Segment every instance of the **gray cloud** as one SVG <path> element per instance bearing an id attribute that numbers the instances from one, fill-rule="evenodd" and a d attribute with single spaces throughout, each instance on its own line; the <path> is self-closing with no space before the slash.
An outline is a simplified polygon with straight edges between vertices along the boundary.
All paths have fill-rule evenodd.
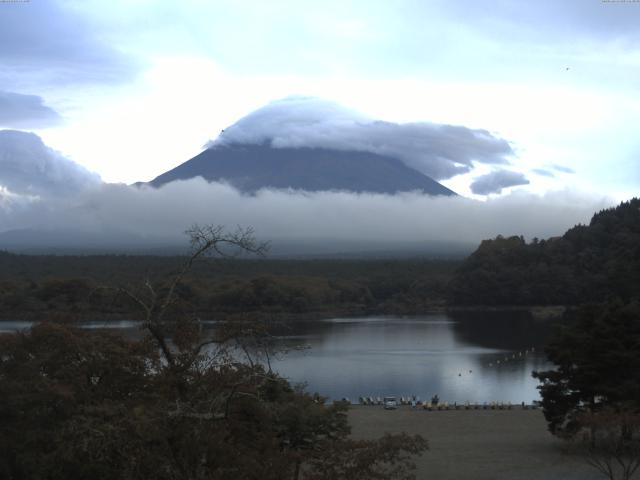
<path id="1" fill-rule="evenodd" d="M 91 21 L 74 9 L 73 4 L 54 0 L 41 0 L 22 3 L 11 3 L 3 5 L 0 14 L 0 82 L 13 85 L 38 84 L 69 84 L 87 82 L 119 82 L 130 76 L 133 66 L 130 59 L 114 48 L 105 39 L 105 27 Z"/>
<path id="2" fill-rule="evenodd" d="M 268 141 L 275 148 L 293 147 L 318 147 L 348 150 L 366 151 L 398 158 L 409 166 L 437 180 L 446 179 L 471 170 L 474 162 L 489 164 L 508 164 L 508 157 L 514 153 L 507 141 L 494 136 L 486 130 L 422 122 L 401 124 L 373 120 L 328 101 L 309 97 L 290 97 L 272 103 L 244 117 L 224 131 L 216 140 L 209 143 L 206 147 L 235 143 L 261 144 Z"/>
<path id="3" fill-rule="evenodd" d="M 55 197 L 62 197 L 75 194 L 87 188 L 101 183 L 98 175 L 91 172 L 46 146 L 36 134 L 10 130 L 0 130 L 0 186 L 12 193 L 34 196 Z"/>
<path id="4" fill-rule="evenodd" d="M 480 195 L 487 195 L 491 193 L 501 193 L 502 189 L 513 186 L 530 184 L 529 180 L 522 173 L 506 170 L 499 170 L 477 177 L 476 177 L 470 186 L 472 193 Z"/>
<path id="5" fill-rule="evenodd" d="M 545 169 L 537 168 L 536 169 L 532 169 L 532 172 L 542 176 L 550 177 L 554 177 L 555 175 L 550 171 Z"/>
<path id="6" fill-rule="evenodd" d="M 576 172 L 572 169 L 568 167 L 556 164 L 555 164 L 550 167 L 557 171 L 564 173 L 567 173 L 572 174 Z"/>
<path id="7" fill-rule="evenodd" d="M 60 115 L 53 109 L 45 105 L 41 97 L 34 95 L 27 95 L 0 90 L 0 126 L 11 128 L 38 128 L 50 126 L 59 123 L 61 119 Z"/>
<path id="8" fill-rule="evenodd" d="M 249 196 L 225 184 L 207 182 L 201 178 L 172 182 L 160 188 L 127 186 L 122 184 L 104 184 L 94 175 L 44 145 L 37 135 L 13 131 L 0 131 L 0 232 L 29 229 L 48 232 L 44 237 L 75 239 L 89 238 L 105 247 L 123 246 L 133 238 L 153 245 L 161 242 L 184 245 L 183 231 L 193 223 L 253 226 L 259 238 L 272 241 L 276 250 L 279 245 L 310 244 L 324 246 L 324 250 L 361 252 L 381 248 L 406 248 L 407 244 L 422 245 L 431 242 L 472 245 L 498 234 L 546 237 L 560 234 L 576 223 L 586 223 L 594 212 L 611 205 L 613 200 L 596 199 L 567 191 L 538 196 L 520 191 L 482 202 L 461 197 L 432 197 L 414 192 L 394 195 L 335 192 L 307 192 L 265 189 Z M 76 232 L 83 232 L 87 237 L 76 236 Z"/>
<path id="9" fill-rule="evenodd" d="M 414 193 L 395 195 L 325 192 L 307 193 L 287 191 L 263 190 L 252 196 L 243 195 L 228 185 L 206 182 L 200 178 L 170 183 L 158 189 L 111 184 L 103 184 L 84 191 L 75 196 L 44 201 L 12 198 L 0 203 L 0 230 L 34 228 L 76 231 L 80 230 L 116 240 L 134 236 L 147 239 L 169 239 L 177 245 L 184 245 L 183 230 L 195 222 L 221 224 L 234 228 L 237 224 L 254 226 L 258 238 L 271 240 L 277 249 L 279 242 L 332 241 L 338 251 L 347 249 L 363 251 L 384 243 L 388 245 L 425 242 L 478 243 L 481 239 L 494 237 L 498 234 L 547 237 L 561 234 L 575 224 L 588 222 L 593 212 L 609 205 L 610 201 L 583 196 L 569 192 L 558 192 L 541 196 L 518 192 L 481 202 L 460 197 L 431 197 Z"/>

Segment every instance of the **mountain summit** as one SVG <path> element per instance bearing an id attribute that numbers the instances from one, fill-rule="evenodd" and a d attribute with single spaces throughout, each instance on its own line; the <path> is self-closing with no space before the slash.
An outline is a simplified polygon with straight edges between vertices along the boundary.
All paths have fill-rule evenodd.
<path id="1" fill-rule="evenodd" d="M 176 180 L 200 176 L 210 181 L 224 181 L 244 192 L 253 192 L 262 188 L 270 188 L 321 191 L 331 190 L 393 194 L 398 192 L 419 191 L 429 195 L 456 195 L 437 182 L 471 172 L 477 164 L 507 165 L 513 152 L 508 142 L 483 129 L 472 129 L 462 126 L 422 122 L 398 123 L 374 119 L 328 100 L 315 97 L 287 97 L 272 102 L 246 115 L 225 129 L 205 146 L 206 150 L 192 159 L 154 179 L 150 184 L 157 186 Z"/>
<path id="2" fill-rule="evenodd" d="M 181 165 L 156 177 L 150 184 L 157 187 L 175 180 L 182 180 L 200 176 L 208 181 L 228 182 L 242 192 L 252 193 L 262 188 L 292 189 L 310 191 L 322 191 L 333 190 L 392 194 L 405 191 L 420 191 L 430 195 L 455 195 L 455 193 L 424 174 L 407 166 L 401 161 L 392 157 L 364 151 L 350 151 L 322 148 L 275 148 L 266 143 L 260 145 L 249 144 L 214 145 Z"/>

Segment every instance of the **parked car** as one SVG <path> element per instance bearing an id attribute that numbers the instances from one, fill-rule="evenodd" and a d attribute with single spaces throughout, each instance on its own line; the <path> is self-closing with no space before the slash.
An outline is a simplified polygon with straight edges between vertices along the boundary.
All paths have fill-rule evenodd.
<path id="1" fill-rule="evenodd" d="M 397 400 L 395 396 L 385 396 L 383 400 L 384 409 L 397 409 L 398 405 L 398 404 Z"/>

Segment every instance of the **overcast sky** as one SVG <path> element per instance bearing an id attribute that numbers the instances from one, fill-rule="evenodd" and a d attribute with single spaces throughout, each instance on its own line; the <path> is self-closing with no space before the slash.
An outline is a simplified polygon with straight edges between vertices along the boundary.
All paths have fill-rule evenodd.
<path id="1" fill-rule="evenodd" d="M 32 0 L 28 2 L 0 2 L 0 129 L 34 133 L 5 132 L 0 140 L 0 230 L 27 226 L 27 219 L 44 223 L 53 216 L 81 222 L 82 212 L 101 212 L 106 225 L 128 216 L 116 211 L 122 197 L 141 204 L 119 228 L 139 227 L 143 212 L 174 229 L 188 220 L 180 213 L 171 223 L 163 220 L 166 207 L 152 214 L 149 209 L 184 197 L 187 186 L 173 187 L 156 194 L 146 189 L 136 193 L 100 184 L 146 181 L 198 154 L 205 147 L 237 141 L 272 141 L 273 146 L 324 146 L 394 155 L 468 199 L 437 202 L 416 197 L 303 195 L 290 192 L 264 192 L 257 198 L 240 199 L 224 185 L 193 185 L 193 191 L 237 204 L 211 216 L 236 218 L 232 223 L 262 222 L 253 215 L 259 204 L 272 222 L 289 199 L 291 219 L 312 214 L 321 219 L 336 207 L 341 213 L 340 228 L 353 228 L 362 213 L 362 231 L 369 231 L 378 216 L 363 213 L 380 210 L 404 219 L 398 230 L 408 235 L 423 211 L 437 207 L 444 220 L 477 226 L 470 240 L 513 230 L 532 235 L 559 234 L 574 223 L 587 220 L 593 209 L 638 195 L 640 188 L 640 3 L 593 0 L 494 0 L 490 3 L 473 0 L 327 0 L 323 1 L 201 0 Z M 423 231 L 418 237 L 457 237 L 455 228 L 445 234 Z M 515 220 L 528 216 L 537 220 L 529 225 Z M 547 215 L 535 217 L 535 209 L 546 209 Z M 189 197 L 196 211 L 199 199 Z"/>
<path id="2" fill-rule="evenodd" d="M 321 2 L 241 0 L 180 0 L 100 1 L 37 0 L 25 3 L 0 3 L 0 127 L 34 131 L 50 146 L 112 183 L 148 180 L 195 155 L 224 128 L 272 101 L 296 94 L 324 98 L 369 118 L 397 124 L 423 122 L 484 130 L 509 143 L 514 153 L 506 176 L 521 179 L 514 188 L 540 193 L 567 186 L 625 199 L 639 188 L 640 120 L 640 4 L 579 0 L 493 0 L 489 5 L 473 0 L 325 1 Z M 471 195 L 474 182 L 487 185 L 487 175 L 506 177 L 499 165 L 479 162 L 442 182 L 459 193 Z"/>

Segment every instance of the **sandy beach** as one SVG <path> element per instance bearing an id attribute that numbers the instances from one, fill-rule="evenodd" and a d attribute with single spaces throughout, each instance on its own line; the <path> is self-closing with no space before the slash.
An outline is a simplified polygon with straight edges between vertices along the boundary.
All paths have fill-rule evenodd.
<path id="1" fill-rule="evenodd" d="M 376 438 L 386 433 L 400 433 L 419 434 L 428 440 L 430 449 L 416 460 L 418 479 L 491 480 L 593 480 L 604 478 L 581 458 L 567 453 L 563 442 L 553 437 L 547 430 L 541 410 L 466 410 L 428 411 L 403 406 L 396 410 L 385 410 L 380 406 L 351 406 L 349 416 L 353 438 Z"/>

